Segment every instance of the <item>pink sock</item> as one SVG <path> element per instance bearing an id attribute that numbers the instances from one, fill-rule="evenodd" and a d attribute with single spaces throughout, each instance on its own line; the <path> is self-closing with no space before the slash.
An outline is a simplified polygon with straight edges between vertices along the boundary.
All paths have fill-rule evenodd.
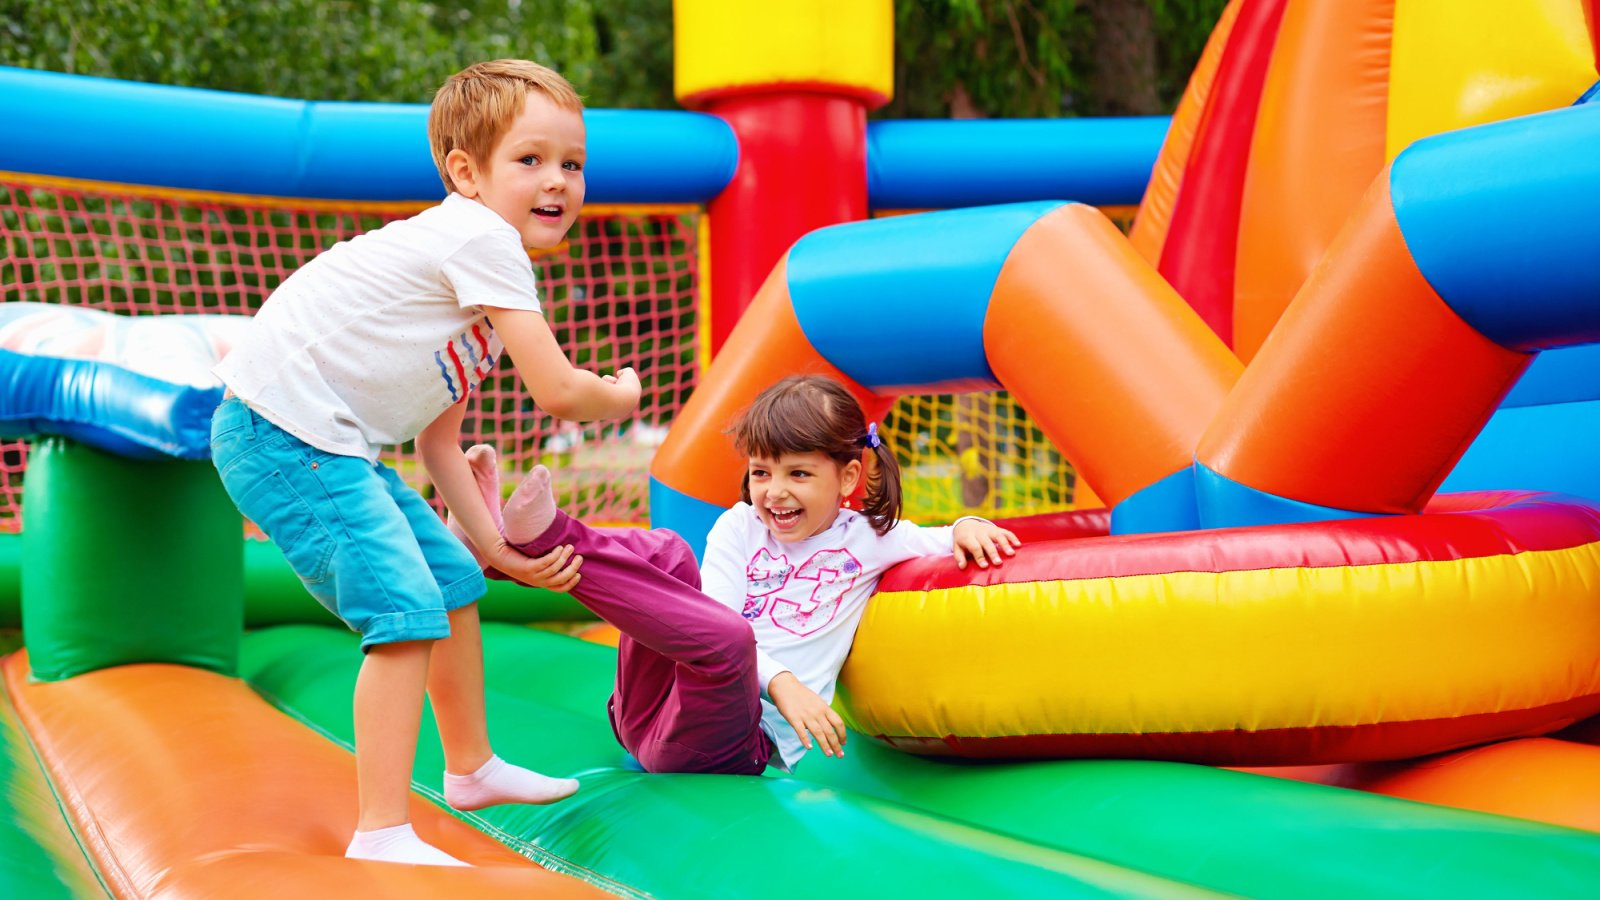
<path id="1" fill-rule="evenodd" d="M 479 444 L 467 449 L 465 456 L 478 488 L 495 524 L 499 527 L 502 522 L 500 486 L 500 476 L 495 449 L 489 445 Z M 487 562 L 459 525 L 453 511 L 447 515 L 447 526 L 471 553 L 481 568 L 488 568 Z"/>
<path id="2" fill-rule="evenodd" d="M 356 831 L 345 853 L 346 858 L 424 865 L 449 866 L 470 866 L 429 844 L 416 835 L 410 822 L 399 825 L 365 832 Z"/>
<path id="3" fill-rule="evenodd" d="M 503 533 L 508 542 L 517 546 L 523 546 L 535 540 L 546 531 L 555 520 L 556 507 L 550 485 L 551 473 L 545 465 L 535 465 L 514 491 L 504 506 Z"/>
<path id="4" fill-rule="evenodd" d="M 468 811 L 505 803 L 546 804 L 558 801 L 572 795 L 580 785 L 576 779 L 553 778 L 508 763 L 496 755 L 492 758 L 471 775 L 458 775 L 447 772 L 444 776 L 444 794 L 446 802 L 455 809 Z"/>

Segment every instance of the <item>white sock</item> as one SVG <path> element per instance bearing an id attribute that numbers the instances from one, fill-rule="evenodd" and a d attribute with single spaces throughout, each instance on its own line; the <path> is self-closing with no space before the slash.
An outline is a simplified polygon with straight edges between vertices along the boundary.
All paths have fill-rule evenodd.
<path id="1" fill-rule="evenodd" d="M 503 803 L 547 804 L 566 798 L 578 790 L 579 782 L 575 779 L 549 777 L 509 763 L 497 756 L 491 756 L 490 760 L 471 775 L 457 775 L 446 772 L 444 776 L 444 795 L 447 803 L 456 810 L 469 811 Z"/>
<path id="2" fill-rule="evenodd" d="M 399 825 L 365 832 L 356 831 L 345 853 L 346 858 L 425 865 L 448 866 L 470 866 L 422 840 L 414 831 L 410 822 Z"/>

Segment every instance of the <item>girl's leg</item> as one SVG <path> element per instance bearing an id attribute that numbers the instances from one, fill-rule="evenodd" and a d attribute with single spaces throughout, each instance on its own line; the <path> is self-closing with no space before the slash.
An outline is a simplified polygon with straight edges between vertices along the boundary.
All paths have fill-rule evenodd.
<path id="1" fill-rule="evenodd" d="M 515 493 L 505 509 L 506 536 L 527 554 L 538 555 L 568 543 L 583 557 L 582 577 L 572 596 L 623 632 L 629 646 L 620 653 L 617 689 L 612 702 L 612 720 L 619 739 L 649 771 L 704 771 L 758 773 L 765 765 L 769 748 L 758 726 L 761 714 L 753 632 L 739 614 L 700 592 L 698 570 L 688 544 L 672 532 L 631 529 L 592 529 L 554 509 L 547 470 L 537 466 Z M 528 523 L 551 523 L 530 539 Z"/>
<path id="2" fill-rule="evenodd" d="M 618 664 L 614 690 L 608 704 L 609 719 L 620 743 L 637 757 L 642 753 L 648 754 L 653 727 L 661 718 L 676 685 L 677 663 L 622 632 L 618 642 Z M 670 531 L 635 528 L 600 529 L 652 566 L 696 590 L 700 587 L 700 571 L 692 552 L 678 535 Z"/>

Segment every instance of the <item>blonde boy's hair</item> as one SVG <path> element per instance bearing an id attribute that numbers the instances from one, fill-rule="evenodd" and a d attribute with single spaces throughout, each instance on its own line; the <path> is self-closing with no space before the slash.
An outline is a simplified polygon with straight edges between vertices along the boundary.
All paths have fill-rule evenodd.
<path id="1" fill-rule="evenodd" d="M 529 94 L 540 91 L 561 109 L 581 111 L 584 104 L 575 89 L 562 75 L 547 67 L 527 60 L 501 59 L 472 65 L 451 76 L 436 92 L 429 114 L 428 133 L 431 151 L 446 191 L 455 191 L 455 186 L 445 167 L 445 158 L 454 149 L 461 149 L 476 160 L 486 160 L 495 143 L 503 136 L 520 113 Z"/>

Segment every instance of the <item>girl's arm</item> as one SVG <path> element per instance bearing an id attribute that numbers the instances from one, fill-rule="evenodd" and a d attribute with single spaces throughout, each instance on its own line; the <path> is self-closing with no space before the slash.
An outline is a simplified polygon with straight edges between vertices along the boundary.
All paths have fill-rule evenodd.
<path id="1" fill-rule="evenodd" d="M 571 421 L 584 421 L 624 417 L 637 409 L 640 397 L 640 386 L 637 374 L 630 368 L 621 369 L 615 375 L 603 378 L 585 370 L 574 368 L 567 359 L 543 315 L 529 310 L 486 308 L 490 323 L 502 340 L 524 383 L 537 404 L 556 418 Z"/>
<path id="2" fill-rule="evenodd" d="M 896 562 L 926 556 L 935 556 L 953 552 L 958 568 L 965 569 L 969 560 L 983 568 L 1000 564 L 1004 556 L 1012 556 L 1021 542 L 1014 533 L 978 516 L 964 516 L 948 527 L 924 527 L 903 519 L 884 538 L 894 544 L 892 552 Z"/>
<path id="3" fill-rule="evenodd" d="M 959 569 L 965 569 L 969 558 L 981 568 L 987 568 L 992 564 L 998 566 L 1002 561 L 1002 556 L 1013 556 L 1021 543 L 1019 538 L 1012 532 L 982 518 L 969 516 L 957 520 L 952 529 L 953 553 Z"/>

